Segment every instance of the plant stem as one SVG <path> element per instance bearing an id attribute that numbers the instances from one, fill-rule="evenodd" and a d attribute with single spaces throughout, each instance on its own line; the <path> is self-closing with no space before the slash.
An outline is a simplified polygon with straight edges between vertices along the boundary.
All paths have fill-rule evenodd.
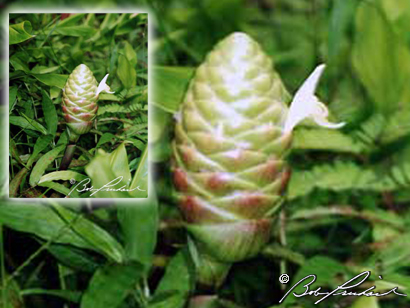
<path id="1" fill-rule="evenodd" d="M 76 145 L 74 144 L 71 144 L 67 145 L 64 155 L 61 162 L 60 169 L 58 170 L 67 170 L 73 158 L 74 153 L 76 148 Z"/>
<path id="2" fill-rule="evenodd" d="M 280 213 L 279 223 L 280 225 L 280 242 L 283 247 L 286 247 L 287 243 L 286 236 L 286 216 L 285 211 L 283 208 Z M 280 266 L 281 274 L 286 274 L 287 272 L 287 264 L 285 259 L 282 259 L 280 262 Z M 283 291 L 285 289 L 285 285 L 282 284 L 281 287 Z"/>

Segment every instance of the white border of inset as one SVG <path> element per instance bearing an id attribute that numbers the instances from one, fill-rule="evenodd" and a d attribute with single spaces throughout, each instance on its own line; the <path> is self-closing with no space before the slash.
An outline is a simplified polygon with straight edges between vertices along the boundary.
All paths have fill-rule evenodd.
<path id="1" fill-rule="evenodd" d="M 148 76 L 148 149 L 149 170 L 148 179 L 148 198 L 50 198 L 46 199 L 32 198 L 9 198 L 9 192 L 10 174 L 7 175 L 7 182 L 3 189 L 8 189 L 4 194 L 6 200 L 18 202 L 41 203 L 48 200 L 52 202 L 60 202 L 63 204 L 69 204 L 90 203 L 90 201 L 95 204 L 108 204 L 112 202 L 119 205 L 126 205 L 131 202 L 134 204 L 149 202 L 153 202 L 155 197 L 153 181 L 153 169 L 151 156 L 152 154 L 150 140 L 150 131 L 152 126 L 153 116 L 153 112 L 150 101 L 152 98 L 153 89 L 152 80 L 152 69 L 154 62 L 152 51 L 153 31 L 152 32 L 153 14 L 149 7 L 133 7 L 133 6 L 121 8 L 75 8 L 75 9 L 63 6 L 52 8 L 27 7 L 23 9 L 15 5 L 11 5 L 3 11 L 3 23 L 4 49 L 3 51 L 7 65 L 3 66 L 3 82 L 4 90 L 3 99 L 5 107 L 9 107 L 9 29 L 9 14 L 52 14 L 50 13 L 60 14 L 70 13 L 75 14 L 83 13 L 90 14 L 108 14 L 112 13 L 121 14 L 132 14 L 136 13 L 147 14 L 148 26 L 148 66 L 147 70 Z M 3 130 L 3 151 L 9 150 L 9 115 L 7 111 L 9 108 L 4 111 L 3 120 L 6 126 Z M 9 171 L 10 165 L 9 154 L 3 156 L 8 160 L 4 163 Z"/>

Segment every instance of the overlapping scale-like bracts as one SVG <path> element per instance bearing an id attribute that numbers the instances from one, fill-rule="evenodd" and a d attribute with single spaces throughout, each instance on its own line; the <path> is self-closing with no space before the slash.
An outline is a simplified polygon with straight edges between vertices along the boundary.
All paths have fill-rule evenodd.
<path id="1" fill-rule="evenodd" d="M 290 134 L 284 135 L 282 129 L 287 113 L 287 102 L 289 97 L 278 75 L 273 69 L 272 61 L 262 50 L 258 43 L 244 33 L 234 33 L 217 44 L 198 68 L 185 96 L 175 128 L 173 181 L 180 194 L 180 209 L 198 249 L 202 264 L 199 269 L 199 279 L 206 283 L 217 283 L 222 280 L 230 264 L 256 255 L 270 239 L 272 216 L 280 205 L 282 192 L 288 180 L 288 174 L 283 158 L 290 145 Z"/>
<path id="2" fill-rule="evenodd" d="M 70 139 L 71 142 L 76 142 L 80 135 L 84 134 L 90 131 L 97 113 L 98 105 L 97 106 L 98 95 L 96 92 L 98 84 L 92 72 L 84 63 L 75 68 L 73 72 L 70 75 L 63 90 L 63 98 L 62 107 L 65 120 L 69 129 Z"/>

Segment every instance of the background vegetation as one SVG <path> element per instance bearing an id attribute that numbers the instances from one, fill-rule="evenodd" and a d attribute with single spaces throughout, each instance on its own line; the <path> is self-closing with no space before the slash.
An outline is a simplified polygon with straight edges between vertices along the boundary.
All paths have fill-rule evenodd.
<path id="1" fill-rule="evenodd" d="M 326 286 L 331 289 L 364 270 L 370 270 L 378 288 L 398 286 L 403 293 L 410 293 L 410 213 L 408 205 L 410 200 L 410 106 L 410 3 L 405 0 L 333 0 L 193 1 L 157 1 L 135 3 L 148 6 L 155 17 L 156 38 L 152 45 L 157 65 L 152 71 L 154 86 L 152 102 L 155 116 L 150 134 L 155 173 L 155 188 L 157 197 L 133 207 L 106 207 L 96 210 L 102 203 L 66 208 L 54 203 L 35 207 L 31 205 L 6 203 L 0 206 L 0 222 L 3 226 L 2 239 L 2 297 L 5 307 L 35 307 L 184 307 L 188 298 L 206 294 L 209 307 L 276 307 L 287 289 L 277 281 L 283 271 L 290 275 L 292 284 L 308 274 L 318 274 L 317 286 Z M 272 58 L 289 91 L 293 93 L 317 64 L 326 63 L 328 67 L 318 89 L 318 96 L 329 105 L 335 121 L 345 121 L 349 124 L 337 132 L 306 125 L 295 132 L 293 150 L 289 160 L 293 172 L 280 225 L 273 230 L 272 242 L 259 257 L 234 265 L 223 287 L 216 290 L 205 290 L 193 284 L 192 261 L 185 247 L 186 238 L 176 206 L 169 174 L 169 145 L 172 138 L 172 121 L 193 70 L 217 41 L 232 32 L 240 30 L 252 35 Z M 388 296 L 378 299 L 370 298 L 334 297 L 318 305 L 322 307 L 387 308 L 410 308 L 409 297 Z M 297 299 L 291 296 L 281 307 L 316 307 L 311 298 Z M 383 274 L 383 281 L 376 279 Z"/>
<path id="2" fill-rule="evenodd" d="M 93 181 L 93 186 L 99 187 L 113 180 L 120 174 L 124 174 L 127 179 L 138 167 L 142 153 L 146 147 L 148 131 L 147 100 L 147 14 L 10 14 L 9 40 L 10 72 L 9 100 L 10 144 L 10 197 L 63 197 L 69 195 L 75 181 L 79 182 L 90 176 Z M 110 76 L 108 82 L 115 94 L 101 94 L 98 102 L 99 108 L 96 124 L 90 133 L 83 135 L 76 144 L 77 151 L 68 171 L 59 171 L 60 158 L 63 154 L 68 141 L 68 137 L 61 107 L 62 92 L 69 74 L 80 64 L 86 64 L 92 71 L 98 82 L 109 72 Z M 128 197 L 126 193 L 107 193 L 100 192 L 93 196 L 102 197 Z M 69 197 L 88 197 L 91 193 L 78 193 L 74 191 Z M 102 154 L 96 155 L 98 151 L 111 152 L 118 147 L 111 157 Z M 128 150 L 124 147 L 119 144 L 127 144 Z"/>

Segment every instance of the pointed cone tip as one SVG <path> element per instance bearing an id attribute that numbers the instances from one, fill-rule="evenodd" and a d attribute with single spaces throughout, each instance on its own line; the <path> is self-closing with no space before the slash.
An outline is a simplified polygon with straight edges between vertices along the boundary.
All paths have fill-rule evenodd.
<path id="1" fill-rule="evenodd" d="M 236 46 L 242 48 L 252 45 L 256 43 L 254 39 L 247 34 L 242 32 L 234 32 L 226 37 L 223 41 L 226 44 L 228 44 L 233 47 Z"/>

